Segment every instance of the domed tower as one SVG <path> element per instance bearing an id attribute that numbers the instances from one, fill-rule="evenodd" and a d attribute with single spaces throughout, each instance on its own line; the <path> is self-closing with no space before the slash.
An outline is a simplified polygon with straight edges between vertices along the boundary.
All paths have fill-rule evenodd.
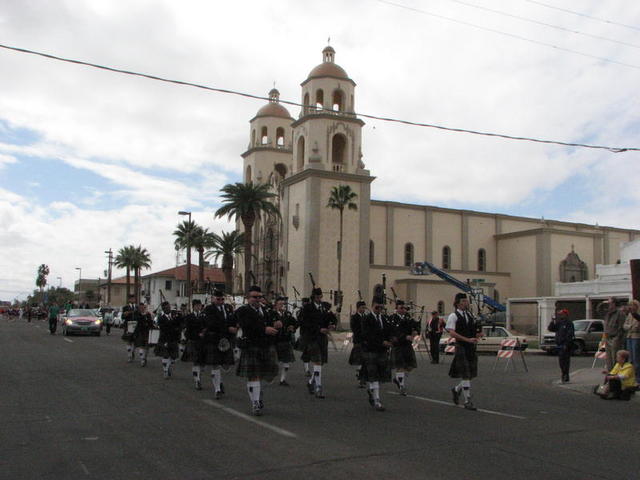
<path id="1" fill-rule="evenodd" d="M 272 185 L 272 192 L 278 195 L 273 201 L 280 207 L 283 180 L 291 174 L 292 166 L 292 129 L 291 125 L 294 120 L 287 109 L 279 103 L 279 91 L 274 88 L 269 92 L 269 102 L 260 108 L 256 114 L 250 121 L 250 137 L 248 149 L 242 154 L 244 161 L 243 182 L 268 183 Z M 254 225 L 252 238 L 254 259 L 252 263 L 251 271 L 257 284 L 261 285 L 267 292 L 278 292 L 283 280 L 284 272 L 282 265 L 282 222 L 275 218 L 257 219 Z M 239 254 L 236 259 L 236 270 L 239 274 L 236 280 L 236 291 L 242 291 L 243 287 L 244 258 Z M 238 220 L 237 228 L 243 232 L 243 224 Z"/>
<path id="2" fill-rule="evenodd" d="M 286 292 L 292 298 L 294 294 L 294 287 L 305 296 L 309 295 L 311 286 L 308 273 L 312 272 L 316 281 L 327 292 L 338 288 L 338 256 L 341 251 L 341 271 L 340 280 L 344 298 L 343 306 L 346 311 L 357 299 L 356 291 L 369 292 L 369 228 L 370 184 L 374 179 L 364 167 L 361 150 L 361 130 L 364 122 L 355 115 L 355 83 L 335 61 L 335 50 L 328 45 L 322 52 L 322 63 L 315 67 L 301 84 L 303 106 L 298 119 L 293 122 L 293 173 L 282 182 L 282 202 L 284 265 L 286 269 Z M 345 209 L 343 217 L 343 237 L 340 245 L 340 224 L 338 212 L 327 207 L 332 190 L 335 186 L 349 186 L 356 195 L 357 210 Z"/>

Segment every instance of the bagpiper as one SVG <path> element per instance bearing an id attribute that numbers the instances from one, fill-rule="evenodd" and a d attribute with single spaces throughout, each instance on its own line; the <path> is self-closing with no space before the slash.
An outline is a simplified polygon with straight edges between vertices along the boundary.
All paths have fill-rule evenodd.
<path id="1" fill-rule="evenodd" d="M 396 300 L 396 311 L 389 319 L 392 330 L 391 369 L 395 369 L 395 375 L 393 381 L 402 396 L 406 396 L 406 378 L 408 373 L 417 367 L 416 355 L 413 346 L 413 338 L 419 334 L 419 325 L 410 316 L 407 312 L 407 308 L 404 301 L 400 300 Z"/>
<path id="2" fill-rule="evenodd" d="M 392 328 L 383 312 L 384 306 L 384 299 L 375 297 L 372 302 L 372 311 L 362 321 L 362 344 L 363 366 L 361 378 L 367 382 L 367 392 L 370 405 L 378 411 L 384 411 L 380 396 L 380 384 L 391 381 L 391 371 L 389 361 L 389 350 L 392 345 L 391 340 Z"/>
<path id="3" fill-rule="evenodd" d="M 202 312 L 202 302 L 197 298 L 192 301 L 192 312 L 187 314 L 184 318 L 183 323 L 186 342 L 184 351 L 181 356 L 181 360 L 185 362 L 193 362 L 192 373 L 196 390 L 202 390 L 201 375 L 203 365 L 199 362 L 204 358 L 201 352 L 202 348 L 202 333 L 204 329 L 204 315 Z"/>
<path id="4" fill-rule="evenodd" d="M 471 380 L 477 376 L 478 361 L 476 349 L 477 343 L 482 334 L 479 330 L 474 318 L 469 309 L 469 301 L 465 293 L 459 293 L 455 296 L 454 305 L 454 312 L 449 315 L 445 328 L 451 337 L 455 339 L 455 355 L 450 368 L 449 376 L 453 378 L 461 378 L 461 382 L 452 388 L 453 403 L 458 405 L 461 393 L 464 398 L 464 408 L 471 410 L 477 410 L 471 399 Z"/>
<path id="5" fill-rule="evenodd" d="M 295 360 L 292 343 L 292 337 L 297 327 L 296 320 L 287 309 L 287 297 L 277 297 L 273 310 L 268 313 L 274 326 L 279 321 L 278 334 L 275 338 L 275 343 L 277 358 L 280 368 L 280 377 L 279 386 L 289 386 L 286 377 L 290 366 Z"/>
<path id="6" fill-rule="evenodd" d="M 268 319 L 260 304 L 262 296 L 260 287 L 252 285 L 247 293 L 247 304 L 240 307 L 236 310 L 236 318 L 244 336 L 237 342 L 241 350 L 241 354 L 237 369 L 236 374 L 247 379 L 247 388 L 250 399 L 253 415 L 260 416 L 264 407 L 261 381 L 270 382 L 278 375 L 277 357 L 276 348 L 269 339 L 278 335 L 278 329 L 268 325 Z"/>
<path id="7" fill-rule="evenodd" d="M 204 310 L 204 323 L 202 348 L 201 352 L 202 358 L 200 363 L 204 365 L 211 365 L 211 376 L 215 398 L 219 400 L 224 393 L 224 387 L 222 381 L 222 369 L 227 370 L 234 364 L 233 346 L 231 337 L 235 337 L 237 330 L 235 317 L 232 307 L 225 303 L 224 293 L 217 289 L 213 292 L 212 301 Z"/>
<path id="8" fill-rule="evenodd" d="M 356 376 L 359 388 L 364 388 L 366 383 L 361 376 L 361 371 L 363 362 L 362 347 L 362 323 L 365 317 L 367 308 L 365 301 L 358 301 L 356 304 L 356 312 L 350 317 L 350 328 L 352 332 L 352 350 L 351 350 L 348 362 L 351 365 L 356 367 Z"/>
<path id="9" fill-rule="evenodd" d="M 321 302 L 323 296 L 321 288 L 313 288 L 310 302 L 304 307 L 300 324 L 301 330 L 301 345 L 303 349 L 303 354 L 306 353 L 310 362 L 313 366 L 313 374 L 309 379 L 307 385 L 310 394 L 315 394 L 316 398 L 323 399 L 325 398 L 322 385 L 322 365 L 328 363 L 328 335 L 331 329 L 335 329 L 335 324 L 331 324 L 331 315 L 326 303 Z"/>
<path id="10" fill-rule="evenodd" d="M 145 303 L 140 303 L 137 310 L 133 313 L 133 320 L 136 324 L 133 334 L 133 343 L 138 352 L 141 367 L 146 366 L 149 346 L 149 333 L 153 326 L 153 318 L 151 313 L 147 312 L 147 307 Z"/>
<path id="11" fill-rule="evenodd" d="M 305 306 L 311 301 L 308 297 L 303 297 L 301 300 L 301 304 L 300 308 L 297 313 L 296 318 L 297 324 L 299 328 L 299 337 L 294 346 L 295 349 L 301 352 L 301 359 L 305 375 L 307 378 L 311 376 L 309 355 L 301 345 L 301 341 L 302 333 L 304 329 L 301 325 L 302 325 L 302 319 Z"/>
<path id="12" fill-rule="evenodd" d="M 133 323 L 133 316 L 137 309 L 135 301 L 135 295 L 132 294 L 128 296 L 128 303 L 123 306 L 121 317 L 123 321 L 123 333 L 121 338 L 125 342 L 127 351 L 128 362 L 132 362 L 134 358 L 134 353 L 133 330 L 135 325 Z"/>
<path id="13" fill-rule="evenodd" d="M 179 344 L 182 328 L 182 322 L 178 312 L 171 312 L 171 306 L 168 301 L 164 301 L 161 305 L 162 310 L 158 315 L 156 321 L 160 331 L 158 342 L 154 349 L 154 354 L 162 358 L 163 375 L 166 380 L 172 376 L 171 368 L 178 356 L 179 352 Z"/>

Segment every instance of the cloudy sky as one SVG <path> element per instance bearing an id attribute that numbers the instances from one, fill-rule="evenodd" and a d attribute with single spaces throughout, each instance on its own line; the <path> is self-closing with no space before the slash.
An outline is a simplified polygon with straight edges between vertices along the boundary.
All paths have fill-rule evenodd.
<path id="1" fill-rule="evenodd" d="M 329 36 L 337 61 L 357 84 L 356 111 L 439 125 L 538 138 L 621 147 L 640 147 L 640 3 L 623 0 L 392 0 L 171 1 L 167 0 L 4 0 L 0 2 L 0 43 L 105 65 L 264 96 L 275 83 L 284 100 L 300 101 L 300 84 L 317 63 Z M 195 220 L 215 231 L 230 228 L 225 221 L 212 219 L 221 185 L 241 180 L 242 157 L 249 139 L 248 121 L 265 102 L 121 75 L 0 49 L 0 300 L 21 297 L 33 289 L 38 264 L 50 265 L 49 283 L 71 287 L 81 266 L 83 278 L 99 276 L 106 266 L 103 250 L 139 243 L 151 252 L 154 270 L 176 265 L 171 233 L 178 222 L 177 210 L 192 210 Z M 375 177 L 373 198 L 618 226 L 640 228 L 639 152 L 623 153 L 511 141 L 368 120 L 363 132 L 364 161 Z"/>

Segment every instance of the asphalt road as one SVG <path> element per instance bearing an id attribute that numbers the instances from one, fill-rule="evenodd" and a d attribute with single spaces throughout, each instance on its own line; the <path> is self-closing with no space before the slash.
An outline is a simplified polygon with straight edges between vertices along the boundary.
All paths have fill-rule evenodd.
<path id="1" fill-rule="evenodd" d="M 119 329 L 109 338 L 49 336 L 45 323 L 10 322 L 0 318 L 0 379 L 0 479 L 9 479 L 249 479 L 463 479 L 640 479 L 639 437 L 640 429 L 640 398 L 627 402 L 605 402 L 594 396 L 553 385 L 558 376 L 556 358 L 539 355 L 527 356 L 530 372 L 491 372 L 494 357 L 480 357 L 480 375 L 473 383 L 474 402 L 482 411 L 472 412 L 451 406 L 449 390 L 453 383 L 447 376 L 449 360 L 443 365 L 433 365 L 419 357 L 419 368 L 408 377 L 409 397 L 399 397 L 389 383 L 381 389 L 387 412 L 376 412 L 368 405 L 364 390 L 357 389 L 353 369 L 346 364 L 347 352 L 330 352 L 330 362 L 323 371 L 326 400 L 315 399 L 306 392 L 301 362 L 295 362 L 289 375 L 290 389 L 273 384 L 266 388 L 264 417 L 250 417 L 245 383 L 232 372 L 225 373 L 226 398 L 215 401 L 211 389 L 194 390 L 189 365 L 179 363 L 172 379 L 163 380 L 160 359 L 151 356 L 147 367 L 127 363 Z M 591 367 L 591 357 L 573 359 L 575 369 Z"/>

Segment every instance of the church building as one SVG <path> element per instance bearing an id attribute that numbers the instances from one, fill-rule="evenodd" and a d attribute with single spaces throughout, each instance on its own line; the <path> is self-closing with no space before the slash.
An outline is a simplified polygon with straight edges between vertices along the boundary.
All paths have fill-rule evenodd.
<path id="1" fill-rule="evenodd" d="M 282 219 L 261 219 L 254 227 L 254 256 L 252 270 L 255 280 L 266 292 L 285 293 L 289 297 L 308 296 L 311 290 L 310 273 L 325 292 L 325 300 L 338 288 L 338 268 L 340 219 L 338 211 L 327 207 L 332 188 L 346 184 L 358 196 L 353 200 L 358 209 L 344 209 L 341 279 L 345 312 L 354 307 L 360 293 L 368 303 L 375 292 L 380 290 L 384 273 L 389 297 L 393 288 L 400 298 L 442 313 L 450 312 L 452 300 L 457 290 L 437 277 L 412 275 L 409 270 L 414 262 L 428 261 L 462 281 L 469 281 L 500 302 L 512 297 L 552 296 L 555 282 L 574 282 L 592 278 L 597 264 L 612 264 L 619 259 L 620 245 L 640 237 L 640 231 L 600 226 L 370 199 L 371 184 L 375 179 L 363 162 L 362 129 L 364 123 L 356 114 L 356 84 L 335 61 L 335 50 L 329 45 L 322 52 L 322 60 L 301 84 L 301 110 L 295 119 L 279 101 L 279 92 L 274 88 L 269 93 L 269 100 L 250 121 L 248 149 L 244 152 L 244 182 L 271 183 Z M 236 291 L 242 291 L 244 264 L 241 254 L 236 263 Z"/>

